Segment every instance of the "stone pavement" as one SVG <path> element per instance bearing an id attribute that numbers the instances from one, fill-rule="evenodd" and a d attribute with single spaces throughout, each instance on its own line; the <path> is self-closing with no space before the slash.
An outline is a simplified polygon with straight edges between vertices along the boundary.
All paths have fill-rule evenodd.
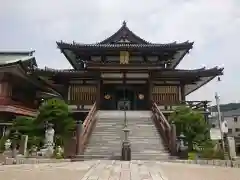
<path id="1" fill-rule="evenodd" d="M 229 168 L 209 166 L 175 163 L 171 163 L 156 161 L 131 161 L 131 162 L 100 160 L 96 161 L 70 162 L 60 163 L 46 164 L 10 165 L 0 166 L 0 180 L 24 180 L 28 179 L 37 180 L 108 180 L 169 180 L 227 180 L 239 180 L 240 172 L 238 168 Z"/>

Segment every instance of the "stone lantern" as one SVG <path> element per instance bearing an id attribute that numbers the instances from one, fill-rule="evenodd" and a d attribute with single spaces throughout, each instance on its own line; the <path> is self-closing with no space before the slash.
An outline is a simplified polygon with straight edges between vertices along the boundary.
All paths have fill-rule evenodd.
<path id="1" fill-rule="evenodd" d="M 185 139 L 186 141 L 186 136 L 182 133 L 178 136 L 177 145 L 177 150 L 179 155 L 181 159 L 184 159 L 188 157 L 188 146 L 184 145 L 186 144 Z"/>
<path id="2" fill-rule="evenodd" d="M 126 161 L 130 161 L 131 159 L 131 151 L 130 142 L 128 138 L 129 132 L 131 130 L 126 127 L 125 126 L 123 130 L 124 134 L 124 140 L 122 144 L 122 160 Z"/>

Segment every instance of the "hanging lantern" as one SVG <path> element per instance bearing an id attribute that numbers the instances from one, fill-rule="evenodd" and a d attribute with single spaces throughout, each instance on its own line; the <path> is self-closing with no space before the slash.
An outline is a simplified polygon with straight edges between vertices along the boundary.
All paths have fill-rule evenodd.
<path id="1" fill-rule="evenodd" d="M 108 94 L 107 94 L 103 97 L 107 100 L 108 100 L 112 97 Z"/>
<path id="2" fill-rule="evenodd" d="M 139 94 L 138 96 L 140 100 L 143 100 L 144 99 L 144 95 L 143 94 Z"/>

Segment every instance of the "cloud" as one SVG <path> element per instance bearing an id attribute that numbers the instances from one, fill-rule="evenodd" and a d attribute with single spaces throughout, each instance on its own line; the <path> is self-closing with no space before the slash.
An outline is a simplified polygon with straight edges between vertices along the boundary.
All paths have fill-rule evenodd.
<path id="1" fill-rule="evenodd" d="M 36 49 L 37 60 L 41 66 L 48 66 L 56 68 L 69 68 L 70 66 L 66 59 L 56 48 L 55 41 L 61 40 L 92 43 L 99 41 L 109 36 L 119 28 L 123 20 L 127 21 L 129 27 L 137 34 L 147 40 L 154 42 L 162 43 L 176 41 L 195 41 L 194 48 L 186 57 L 178 68 L 198 68 L 204 65 L 210 68 L 211 67 L 224 64 L 225 68 L 225 74 L 223 78 L 221 88 L 216 89 L 216 82 L 210 83 L 188 97 L 191 99 L 209 99 L 213 100 L 215 90 L 220 91 L 223 102 L 230 102 L 240 98 L 238 91 L 240 87 L 240 83 L 237 78 L 237 74 L 240 64 L 240 57 L 238 48 L 240 40 L 239 32 L 240 26 L 240 4 L 238 0 L 155 0 L 91 0 L 87 1 L 79 0 L 73 0 L 69 1 L 61 0 L 42 1 L 24 0 L 19 1 L 15 0 L 5 1 L 0 8 L 1 31 L 0 36 L 1 40 L 0 44 L 0 48 L 7 49 L 13 48 L 17 49 L 28 48 Z"/>

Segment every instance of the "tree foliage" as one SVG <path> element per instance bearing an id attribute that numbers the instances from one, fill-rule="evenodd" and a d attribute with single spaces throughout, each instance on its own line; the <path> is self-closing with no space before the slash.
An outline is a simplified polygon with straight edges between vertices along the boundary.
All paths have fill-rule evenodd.
<path id="1" fill-rule="evenodd" d="M 20 116 L 16 117 L 13 121 L 13 124 L 9 138 L 10 137 L 11 139 L 13 132 L 19 132 L 19 135 L 28 135 L 29 137 L 29 146 L 33 145 L 37 145 L 38 146 L 44 143 L 44 139 L 46 127 L 46 124 L 49 123 L 53 124 L 55 132 L 55 141 L 61 141 L 61 143 L 57 143 L 57 144 L 61 144 L 63 143 L 63 139 L 69 135 L 73 133 L 72 132 L 75 127 L 75 120 L 71 117 L 71 113 L 68 109 L 68 105 L 63 101 L 58 99 L 52 99 L 45 101 L 39 108 L 39 113 L 37 117 L 35 118 Z"/>
<path id="2" fill-rule="evenodd" d="M 70 135 L 73 130 L 75 127 L 75 122 L 73 118 L 71 117 L 71 113 L 68 108 L 68 106 L 63 100 L 57 99 L 53 98 L 55 99 L 50 99 L 45 102 L 40 106 L 39 110 L 39 114 L 34 122 L 35 126 L 39 128 L 39 129 L 43 129 L 47 123 L 50 123 L 54 125 L 54 128 L 56 136 L 62 136 L 62 137 Z"/>
<path id="3" fill-rule="evenodd" d="M 34 133 L 35 129 L 33 125 L 34 119 L 35 118 L 22 116 L 17 116 L 13 121 L 13 123 L 11 131 L 17 131 L 21 134 L 24 134 L 30 136 Z"/>
<path id="4" fill-rule="evenodd" d="M 178 107 L 170 117 L 170 121 L 176 125 L 176 129 L 178 137 L 182 132 L 185 136 L 186 140 L 188 143 L 190 149 L 193 149 L 193 144 L 199 145 L 206 140 L 207 140 L 208 135 L 208 126 L 206 122 L 205 121 L 203 114 L 200 113 L 200 112 L 192 110 L 191 108 L 183 106 L 179 107 Z"/>

